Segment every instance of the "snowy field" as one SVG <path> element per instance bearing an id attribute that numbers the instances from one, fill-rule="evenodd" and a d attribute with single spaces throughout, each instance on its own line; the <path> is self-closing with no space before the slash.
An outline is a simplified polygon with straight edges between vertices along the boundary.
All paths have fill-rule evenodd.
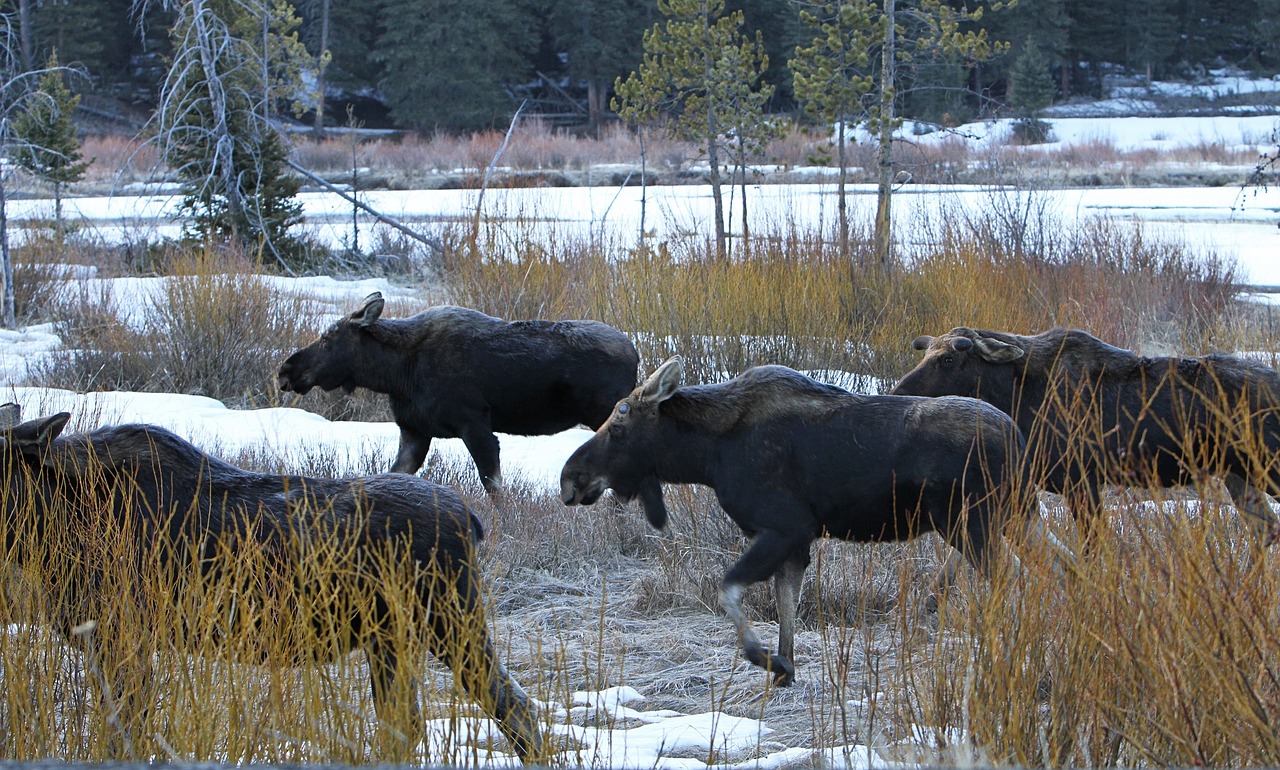
<path id="1" fill-rule="evenodd" d="M 21 404 L 25 417 L 46 416 L 63 410 L 73 413 L 72 430 L 88 430 L 107 423 L 144 422 L 164 426 L 215 455 L 232 456 L 246 448 L 288 464 L 319 455 L 354 474 L 369 457 L 394 457 L 399 431 L 390 423 L 334 422 L 294 407 L 234 411 L 210 398 L 177 394 L 118 392 L 78 393 L 55 389 L 15 386 L 31 362 L 59 347 L 59 340 L 46 325 L 17 331 L 0 330 L 0 400 Z M 708 767 L 706 761 L 689 757 L 751 757 L 760 745 L 771 747 L 763 756 L 749 761 L 715 765 L 727 768 L 778 768 L 815 761 L 813 748 L 785 747 L 768 741 L 772 728 L 763 721 L 716 712 L 680 713 L 668 710 L 645 710 L 642 694 L 622 684 L 604 691 L 574 693 L 569 703 L 540 703 L 553 732 L 578 748 L 560 757 L 557 763 L 612 768 L 691 770 Z M 570 454 L 591 434 L 584 429 L 576 429 L 546 437 L 500 436 L 504 474 L 509 485 L 552 493 L 559 489 L 559 471 Z M 517 758 L 478 747 L 497 730 L 493 723 L 479 718 L 460 732 L 450 719 L 428 725 L 427 746 L 450 746 L 464 765 L 477 755 L 485 766 L 518 765 Z M 341 282 L 323 277 L 279 281 L 316 300 L 322 310 L 355 305 L 368 291 L 379 290 L 393 296 L 404 291 L 381 280 Z M 906 748 L 855 745 L 821 749 L 828 767 L 878 768 L 898 765 L 890 759 Z M 471 462 L 459 439 L 435 440 L 428 463 L 459 464 L 462 473 L 473 473 Z M 163 279 L 121 279 L 115 288 L 119 297 L 133 297 L 131 305 L 140 307 Z"/>
<path id="2" fill-rule="evenodd" d="M 1242 190 L 1237 187 L 1179 187 L 1175 188 L 1093 188 L 1040 191 L 1034 194 L 1048 200 L 1047 209 L 1069 224 L 1081 218 L 1098 217 L 1141 221 L 1152 236 L 1182 240 L 1195 247 L 1211 248 L 1238 260 L 1244 283 L 1280 286 L 1280 188 Z M 677 240 L 690 235 L 702 237 L 712 229 L 712 199 L 707 185 L 610 188 L 601 187 L 489 190 L 483 204 L 490 219 L 521 219 L 520 234 L 541 231 L 628 244 L 638 239 L 643 209 L 645 230 L 658 240 Z M 178 201 L 170 196 L 75 198 L 64 202 L 69 218 L 82 220 L 109 242 L 179 234 L 179 227 L 168 218 Z M 835 187 L 829 183 L 764 185 L 749 188 L 752 233 L 779 231 L 793 224 L 802 228 L 830 227 L 837 219 Z M 432 234 L 441 222 L 465 221 L 475 210 L 477 192 L 464 190 L 376 191 L 360 195 L 368 205 Z M 895 216 L 899 242 L 910 245 L 912 222 L 926 221 L 944 205 L 979 210 L 994 192 L 985 188 L 906 185 L 895 196 Z M 350 240 L 349 205 L 333 194 L 307 193 L 300 196 L 312 232 L 322 241 L 339 246 Z M 863 185 L 851 187 L 850 216 L 856 221 L 868 221 L 874 216 L 875 188 Z M 51 203 L 26 199 L 9 204 L 15 221 L 49 216 Z M 381 225 L 364 221 L 360 241 L 372 244 Z M 1014 189 L 998 192 L 999 196 L 1026 196 Z"/>
<path id="3" fill-rule="evenodd" d="M 389 423 L 333 422 L 297 408 L 233 411 L 213 399 L 187 395 L 140 393 L 85 393 L 20 386 L 29 365 L 61 345 L 47 325 L 15 331 L 0 330 L 0 399 L 20 403 L 28 417 L 69 410 L 75 418 L 71 428 L 85 430 L 100 424 L 139 421 L 165 426 L 214 454 L 232 456 L 248 447 L 291 464 L 320 453 L 354 473 L 369 456 L 393 457 L 399 432 Z M 1086 189 L 1043 192 L 1052 210 L 1067 221 L 1094 216 L 1141 220 L 1151 233 L 1211 249 L 1238 260 L 1241 276 L 1247 283 L 1280 286 L 1280 189 L 1242 191 L 1237 188 L 1174 188 L 1165 189 Z M 706 768 L 706 762 L 689 756 L 733 756 L 767 741 L 770 725 L 713 711 L 686 714 L 644 710 L 641 694 L 623 685 L 605 691 L 576 693 L 569 703 L 542 703 L 557 731 L 589 747 L 562 760 L 609 768 Z M 488 191 L 484 211 L 496 220 L 521 218 L 520 228 L 543 227 L 594 237 L 634 240 L 640 229 L 641 189 L 595 188 Z M 1058 142 L 1105 137 L 1122 147 L 1224 141 L 1274 153 L 1276 118 L 1060 118 L 1053 118 Z M 167 218 L 178 202 L 172 197 L 73 198 L 64 202 L 68 215 L 96 228 L 108 240 L 148 235 L 175 235 L 178 227 Z M 802 227 L 828 227 L 837 217 L 833 185 L 762 185 L 751 189 L 754 233 L 793 223 Z M 501 436 L 504 475 L 512 485 L 554 492 L 563 462 L 590 433 L 573 429 L 555 436 L 534 438 Z M 645 193 L 645 227 L 661 240 L 708 232 L 711 213 L 710 192 L 702 186 L 648 188 Z M 469 218 L 477 204 L 475 191 L 368 192 L 361 197 L 373 207 L 430 231 L 433 223 Z M 847 746 L 827 749 L 821 757 L 808 747 L 785 747 L 734 767 L 778 768 L 802 763 L 855 768 L 888 767 L 899 754 L 890 747 Z M 926 219 L 942 205 L 980 207 L 992 191 L 973 188 L 929 188 L 906 186 L 895 200 L 900 242 L 910 244 L 911 222 Z M 347 310 L 373 289 L 394 296 L 404 291 L 379 279 L 344 283 L 327 278 L 271 279 L 314 300 L 325 315 Z M 350 215 L 348 205 L 333 195 L 308 194 L 301 197 L 317 236 L 337 244 L 350 235 L 339 220 Z M 429 461 L 472 467 L 459 440 L 436 440 Z M 112 282 L 118 296 L 142 298 L 157 292 L 160 279 L 129 278 Z M 15 222 L 50 214 L 46 201 L 10 201 L 8 214 Z M 874 190 L 855 188 L 853 217 L 869 219 L 874 207 Z M 974 142 L 995 141 L 1007 126 L 984 124 L 967 128 Z M 583 727 L 579 715 L 594 710 L 609 716 L 594 723 L 625 725 L 617 728 Z M 492 765 L 513 764 L 512 757 L 490 756 Z M 146 307 L 143 301 L 120 305 Z"/>
<path id="4" fill-rule="evenodd" d="M 1238 259 L 1243 282 L 1280 287 L 1280 188 L 1272 184 L 1269 190 L 1236 187 L 1094 188 L 1039 191 L 1049 211 L 1067 222 L 1098 216 L 1142 222 L 1153 236 L 1180 240 Z M 626 246 L 635 242 L 643 228 L 653 239 L 674 241 L 711 232 L 712 202 L 709 186 L 684 186 L 493 189 L 484 193 L 483 210 L 490 223 L 521 221 L 508 231 L 512 238 L 546 234 L 603 239 Z M 1280 115 L 1144 116 L 1145 98 L 1155 92 L 1180 94 L 1194 87 L 1177 84 L 1155 84 L 1152 89 L 1117 89 L 1113 100 L 1058 107 L 1048 116 L 1052 126 L 1051 142 L 1021 149 L 1030 153 L 1103 140 L 1121 150 L 1170 150 L 1216 143 L 1257 157 L 1277 152 Z M 170 194 L 72 198 L 64 201 L 67 218 L 81 222 L 110 243 L 177 236 L 181 230 L 172 218 L 180 198 Z M 825 182 L 791 185 L 762 184 L 749 188 L 751 231 L 758 234 L 790 227 L 830 228 L 837 219 L 836 193 L 829 168 L 789 169 Z M 366 191 L 359 196 L 367 204 L 430 235 L 442 224 L 471 220 L 479 198 L 476 190 Z M 942 206 L 973 210 L 988 204 L 991 194 L 1025 196 L 1025 192 L 972 187 L 942 187 L 905 184 L 894 201 L 898 241 L 910 249 L 913 222 L 926 221 Z M 300 196 L 309 231 L 322 242 L 338 246 L 351 243 L 351 204 L 330 193 L 305 193 Z M 901 134 L 913 143 L 967 142 L 975 149 L 1008 141 L 1010 120 L 967 124 L 946 132 L 914 123 L 903 126 Z M 1202 97 L 1280 90 L 1280 81 L 1224 77 L 1212 84 L 1194 88 Z M 9 216 L 20 231 L 23 220 L 50 217 L 53 203 L 41 200 L 10 200 Z M 852 186 L 851 218 L 870 222 L 876 205 L 873 186 Z M 363 244 L 373 243 L 384 227 L 361 215 L 359 240 Z M 730 206 L 730 230 L 741 230 L 737 206 Z M 1100 118 L 1111 111 L 1125 114 Z"/>

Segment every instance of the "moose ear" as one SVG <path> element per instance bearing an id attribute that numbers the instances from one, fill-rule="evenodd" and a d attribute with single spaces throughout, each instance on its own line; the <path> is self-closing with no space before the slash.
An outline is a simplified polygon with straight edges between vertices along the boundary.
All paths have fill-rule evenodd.
<path id="1" fill-rule="evenodd" d="M 379 318 L 385 306 L 385 300 L 380 292 L 373 292 L 366 297 L 362 308 L 351 315 L 348 319 L 360 326 L 368 326 Z"/>
<path id="2" fill-rule="evenodd" d="M 15 403 L 7 403 L 0 406 L 0 430 L 7 430 L 15 426 L 21 422 L 21 407 Z"/>
<path id="3" fill-rule="evenodd" d="M 999 364 L 1012 362 L 1022 357 L 1026 351 L 1016 345 L 985 337 L 978 337 L 974 342 L 975 349 L 983 359 L 989 362 Z"/>
<path id="4" fill-rule="evenodd" d="M 678 356 L 672 356 L 647 378 L 641 387 L 640 401 L 659 403 L 668 399 L 680 387 L 683 377 L 682 359 Z"/>
<path id="5" fill-rule="evenodd" d="M 928 349 L 934 340 L 934 337 L 926 335 L 916 336 L 912 342 L 911 345 L 914 350 L 920 351 Z"/>
<path id="6" fill-rule="evenodd" d="M 15 427 L 9 438 L 10 445 L 16 449 L 25 460 L 37 464 L 42 464 L 53 441 L 61 434 L 71 417 L 69 413 L 63 412 L 41 420 L 34 420 Z"/>
<path id="7" fill-rule="evenodd" d="M 36 443 L 43 447 L 47 446 L 61 434 L 71 417 L 70 413 L 62 412 L 45 419 L 37 424 Z"/>

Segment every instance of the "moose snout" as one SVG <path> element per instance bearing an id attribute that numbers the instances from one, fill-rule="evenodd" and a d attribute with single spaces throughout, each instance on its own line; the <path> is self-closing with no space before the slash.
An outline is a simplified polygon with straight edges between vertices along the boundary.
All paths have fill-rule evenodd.
<path id="1" fill-rule="evenodd" d="M 293 356 L 282 364 L 277 374 L 278 385 L 282 391 L 292 391 L 305 395 L 311 388 L 310 384 L 302 383 L 298 374 L 296 362 L 295 363 Z"/>
<path id="2" fill-rule="evenodd" d="M 603 494 L 607 487 L 604 479 L 579 477 L 563 475 L 561 486 L 561 500 L 566 505 L 590 505 L 595 503 Z"/>

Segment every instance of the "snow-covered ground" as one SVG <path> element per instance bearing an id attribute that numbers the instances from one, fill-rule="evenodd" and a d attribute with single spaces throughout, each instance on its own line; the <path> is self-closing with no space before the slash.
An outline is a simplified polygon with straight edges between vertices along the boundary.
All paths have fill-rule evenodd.
<path id="1" fill-rule="evenodd" d="M 73 413 L 73 431 L 126 422 L 146 422 L 168 428 L 213 454 L 232 458 L 245 448 L 288 465 L 319 456 L 352 474 L 367 466 L 367 457 L 394 457 L 399 431 L 391 423 L 335 422 L 296 408 L 233 410 L 210 398 L 180 394 L 117 392 L 77 393 L 57 389 L 15 386 L 31 361 L 58 348 L 59 340 L 48 326 L 0 332 L 0 402 L 18 402 L 26 417 L 46 416 L 63 410 Z M 553 731 L 575 748 L 560 759 L 565 763 L 612 768 L 690 770 L 707 767 L 707 761 L 689 757 L 739 757 L 752 755 L 762 743 L 769 748 L 761 758 L 715 766 L 731 768 L 779 768 L 813 760 L 815 751 L 803 746 L 786 747 L 767 741 L 772 729 L 763 721 L 712 711 L 685 714 L 667 710 L 644 711 L 642 695 L 630 687 L 620 686 L 602 691 L 574 693 L 569 703 L 540 703 Z M 546 492 L 558 490 L 560 469 L 571 453 L 591 434 L 582 428 L 546 437 L 500 436 L 505 477 L 511 485 Z M 497 726 L 480 718 L 461 732 L 448 720 L 428 725 L 429 756 L 439 757 L 447 746 L 468 764 L 473 756 L 483 757 L 487 766 L 517 765 L 516 757 L 467 748 L 468 740 L 482 747 Z M 373 289 L 392 294 L 398 289 L 382 280 L 342 282 L 322 277 L 277 280 L 323 305 L 350 307 Z M 892 748 L 852 745 L 819 750 L 831 767 L 882 768 L 896 765 Z M 428 462 L 458 464 L 464 474 L 472 472 L 471 461 L 459 439 L 434 440 Z M 118 296 L 139 305 L 164 279 L 122 279 L 116 287 Z"/>
<path id="2" fill-rule="evenodd" d="M 1276 154 L 1280 140 L 1280 105 L 1219 109 L 1217 114 L 1166 117 L 1150 114 L 1159 99 L 1195 96 L 1203 101 L 1263 93 L 1274 103 L 1280 80 L 1243 77 L 1240 73 L 1218 72 L 1201 84 L 1161 83 L 1116 86 L 1107 100 L 1054 106 L 1045 114 L 1052 126 L 1051 142 L 1021 150 L 1033 152 L 1104 141 L 1120 150 L 1162 150 L 1218 144 L 1257 157 Z M 1043 191 L 1051 209 L 1068 224 L 1078 217 L 1103 216 L 1142 221 L 1154 235 L 1180 239 L 1238 258 L 1245 282 L 1280 286 L 1280 185 L 1269 189 L 1213 188 L 1098 188 Z M 493 189 L 485 193 L 483 209 L 490 222 L 521 220 L 510 232 L 514 238 L 554 230 L 557 234 L 609 239 L 624 245 L 636 242 L 642 227 L 652 238 L 676 240 L 688 235 L 700 237 L 711 229 L 712 201 L 707 186 L 686 186 Z M 177 236 L 181 228 L 171 219 L 180 201 L 174 190 L 159 194 L 65 199 L 66 216 L 87 225 L 109 243 Z M 751 232 L 761 233 L 793 224 L 802 227 L 828 227 L 837 219 L 835 190 L 828 168 L 813 168 L 816 184 L 759 186 L 751 189 Z M 441 222 L 469 221 L 476 209 L 479 194 L 473 190 L 362 192 L 362 200 L 386 214 L 429 233 Z M 990 190 L 959 187 L 941 188 L 907 184 L 900 189 L 896 218 L 900 243 L 910 244 L 912 225 L 944 205 L 981 206 Z M 320 241 L 338 245 L 351 242 L 351 204 L 330 193 L 305 193 L 300 196 L 308 228 Z M 1010 120 L 966 124 L 948 132 L 919 124 L 904 124 L 900 133 L 913 143 L 966 142 L 976 148 L 1008 142 Z M 24 220 L 51 216 L 52 202 L 39 200 L 9 200 L 7 212 L 19 231 Z M 874 189 L 854 187 L 851 217 L 870 221 L 874 211 Z M 360 243 L 371 244 L 381 226 L 362 216 Z M 855 132 L 858 141 L 871 140 Z"/>
<path id="3" fill-rule="evenodd" d="M 1109 217 L 1142 222 L 1150 235 L 1185 241 L 1237 259 L 1245 283 L 1280 285 L 1280 186 L 1267 189 L 1243 189 L 1235 187 L 1091 188 L 1040 191 L 1026 194 L 1043 197 L 1066 225 L 1083 217 Z M 484 206 L 490 217 L 521 219 L 517 232 L 523 235 L 554 231 L 562 236 L 601 237 L 623 244 L 636 242 L 642 222 L 652 238 L 676 240 L 709 232 L 713 206 L 709 188 L 700 185 L 617 188 L 600 187 L 488 190 Z M 794 224 L 800 228 L 829 226 L 837 220 L 835 187 L 827 183 L 764 185 L 751 188 L 751 231 L 759 234 Z M 70 217 L 84 220 L 109 242 L 137 239 L 140 234 L 178 236 L 179 227 L 164 217 L 176 200 L 158 197 L 126 198 L 76 198 L 63 203 Z M 476 192 L 462 190 L 368 192 L 362 196 L 369 205 L 431 233 L 433 221 L 459 221 L 474 211 Z M 906 185 L 894 200 L 900 242 L 911 243 L 912 223 L 930 220 L 942 205 L 978 209 L 989 201 L 989 188 Z M 350 239 L 350 226 L 341 215 L 346 204 L 333 195 L 310 193 L 300 196 L 307 216 L 314 221 L 308 227 L 324 242 L 339 244 Z M 875 190 L 865 185 L 851 187 L 851 218 L 869 221 L 874 214 Z M 18 220 L 48 215 L 45 201 L 11 202 L 11 216 Z M 371 243 L 382 225 L 362 224 L 361 243 Z M 1195 136 L 1195 127 L 1166 128 Z M 1167 126 L 1175 119 L 1154 119 Z M 1101 123 L 1090 131 L 1107 130 Z"/>
<path id="4" fill-rule="evenodd" d="M 143 421 L 167 427 L 212 453 L 231 456 L 248 447 L 289 464 L 320 454 L 353 473 L 369 456 L 394 456 L 398 433 L 393 424 L 330 421 L 297 408 L 277 408 L 235 411 L 212 399 L 188 395 L 141 393 L 79 393 L 36 387 L 20 387 L 29 364 L 61 344 L 48 325 L 14 331 L 0 330 L 0 399 L 18 402 L 29 417 L 70 410 L 76 430 L 118 422 Z M 1089 189 L 1042 192 L 1064 221 L 1092 215 L 1141 220 L 1153 232 L 1236 257 L 1246 282 L 1280 286 L 1280 189 L 1242 191 L 1234 188 Z M 565 759 L 609 768 L 700 768 L 706 761 L 669 756 L 732 756 L 761 743 L 771 730 L 767 724 L 714 711 L 692 714 L 643 710 L 641 694 L 625 687 L 575 694 L 568 704 L 543 704 L 560 733 L 587 747 Z M 521 227 L 553 227 L 594 237 L 634 239 L 640 230 L 643 191 L 634 187 L 488 191 L 484 209 L 494 219 L 522 217 Z M 1052 119 L 1057 142 L 1076 142 L 1102 138 L 1124 148 L 1221 141 L 1274 153 L 1277 118 L 1058 118 Z M 68 215 L 96 228 L 107 240 L 125 240 L 144 234 L 175 235 L 178 227 L 167 219 L 178 201 L 166 196 L 119 197 L 64 200 Z M 563 462 L 590 434 L 583 429 L 546 437 L 501 437 L 504 474 L 512 484 L 555 491 Z M 753 231 L 780 225 L 822 226 L 835 220 L 835 197 L 830 184 L 764 185 L 752 190 Z M 644 227 L 660 239 L 707 232 L 712 200 L 706 187 L 654 187 L 644 191 Z M 477 202 L 474 191 L 367 192 L 363 199 L 390 215 L 419 223 L 470 216 Z M 867 768 L 892 766 L 893 752 L 859 745 L 826 749 L 818 759 L 808 747 L 785 747 L 740 766 L 770 768 L 815 761 L 837 767 Z M 901 237 L 909 244 L 910 223 L 929 216 L 939 205 L 982 206 L 990 190 L 907 186 L 896 200 Z M 272 279 L 317 301 L 323 314 L 346 309 L 373 289 L 394 295 L 399 289 L 381 280 L 339 282 L 328 278 Z M 344 224 L 330 223 L 349 211 L 348 205 L 332 195 L 306 194 L 301 200 L 318 236 L 338 244 L 347 236 Z M 455 463 L 470 471 L 470 461 L 459 440 L 436 440 L 428 462 Z M 113 290 L 132 297 L 147 297 L 163 279 L 120 279 L 112 282 Z M 8 214 L 16 221 L 49 214 L 49 202 L 11 200 Z M 869 216 L 875 204 L 871 188 L 855 188 L 853 217 Z M 1000 123 L 966 127 L 974 142 L 999 141 Z M 619 728 L 585 727 L 573 716 L 595 709 L 609 717 L 594 724 L 620 724 Z M 497 765 L 515 761 L 509 757 L 492 757 Z"/>

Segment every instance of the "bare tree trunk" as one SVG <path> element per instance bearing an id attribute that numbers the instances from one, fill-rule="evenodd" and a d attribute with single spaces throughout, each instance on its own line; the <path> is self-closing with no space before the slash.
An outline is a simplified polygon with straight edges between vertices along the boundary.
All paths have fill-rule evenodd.
<path id="1" fill-rule="evenodd" d="M 725 217 L 723 201 L 722 184 L 720 173 L 716 132 L 714 128 L 714 119 L 712 119 L 709 133 L 711 137 L 708 141 L 708 158 L 710 169 L 710 177 L 714 206 L 716 249 L 716 256 L 723 259 L 727 254 L 727 235 L 725 229 Z"/>
<path id="2" fill-rule="evenodd" d="M 640 219 L 639 236 L 641 245 L 644 241 L 646 223 L 647 203 L 647 146 L 645 140 L 644 126 L 638 127 L 638 139 L 640 147 L 641 169 L 641 196 Z"/>
<path id="3" fill-rule="evenodd" d="M 304 176 L 352 204 L 353 208 L 366 212 L 379 221 L 424 244 L 439 254 L 444 252 L 444 245 L 442 241 L 425 236 L 410 228 L 393 218 L 384 214 L 362 202 L 352 195 L 309 170 L 290 160 L 286 160 L 287 165 Z"/>
<path id="4" fill-rule="evenodd" d="M 13 281 L 13 265 L 8 236 L 7 203 L 7 193 L 3 171 L 0 171 L 0 260 L 3 272 L 3 297 L 0 303 L 0 320 L 5 328 L 14 328 L 16 324 L 15 297 Z"/>
<path id="5" fill-rule="evenodd" d="M 839 135 L 837 141 L 837 154 L 839 167 L 838 174 L 838 191 L 837 202 L 839 226 L 839 244 L 841 259 L 846 261 L 850 256 L 847 192 L 847 141 L 846 120 L 842 116 L 837 124 Z"/>
<path id="6" fill-rule="evenodd" d="M 319 48 L 320 65 L 317 71 L 317 103 L 313 127 L 314 132 L 317 138 L 322 138 L 324 131 L 324 121 L 327 61 L 330 13 L 330 0 L 321 0 L 321 20 Z"/>
<path id="7" fill-rule="evenodd" d="M 725 226 L 725 218 L 718 152 L 718 122 L 711 104 L 712 100 L 707 99 L 707 151 L 714 207 L 716 250 L 716 257 L 723 259 L 727 254 L 727 236 Z M 713 62 L 709 56 L 704 60 L 704 82 L 711 82 Z M 704 13 L 703 18 L 704 29 L 709 26 L 709 21 Z"/>
<path id="8" fill-rule="evenodd" d="M 598 139 L 604 108 L 604 97 L 607 92 L 607 85 L 601 78 L 588 78 L 587 102 L 588 116 L 588 131 Z"/>
<path id="9" fill-rule="evenodd" d="M 203 0 L 192 0 L 192 16 L 201 62 L 205 75 L 205 83 L 209 93 L 210 107 L 214 124 L 210 132 L 215 140 L 214 160 L 216 173 L 221 173 L 230 222 L 239 222 L 243 216 L 244 204 L 233 161 L 234 139 L 228 124 L 229 112 L 228 100 L 219 69 L 219 64 L 214 46 L 221 41 L 212 34 L 206 15 L 210 13 Z M 232 233 L 233 237 L 238 240 L 240 233 Z"/>
<path id="10" fill-rule="evenodd" d="M 892 228 L 891 205 L 893 174 L 892 142 L 894 127 L 894 111 L 895 45 L 896 27 L 895 20 L 896 0 L 883 0 L 883 16 L 886 26 L 882 54 L 880 81 L 881 92 L 878 136 L 879 140 L 877 210 L 875 220 L 875 233 L 876 257 L 881 267 L 887 271 L 891 267 L 892 251 Z"/>
<path id="11" fill-rule="evenodd" d="M 516 128 L 521 114 L 527 102 L 522 102 L 512 117 L 509 127 L 500 146 L 488 166 L 484 175 L 478 195 L 473 221 L 470 244 L 474 252 L 479 234 L 483 202 L 484 197 L 490 181 L 500 159 L 505 151 Z"/>
<path id="12" fill-rule="evenodd" d="M 746 257 L 749 253 L 749 239 L 750 235 L 748 222 L 747 183 L 748 170 L 745 145 L 740 141 L 739 165 L 741 176 L 740 180 L 741 188 L 741 227 L 742 231 L 741 248 L 741 254 Z"/>
<path id="13" fill-rule="evenodd" d="M 33 23 L 31 19 L 31 8 L 33 0 L 18 0 L 19 36 L 19 42 L 20 64 L 24 72 L 29 72 L 35 69 L 34 62 L 34 48 L 31 31 Z"/>

